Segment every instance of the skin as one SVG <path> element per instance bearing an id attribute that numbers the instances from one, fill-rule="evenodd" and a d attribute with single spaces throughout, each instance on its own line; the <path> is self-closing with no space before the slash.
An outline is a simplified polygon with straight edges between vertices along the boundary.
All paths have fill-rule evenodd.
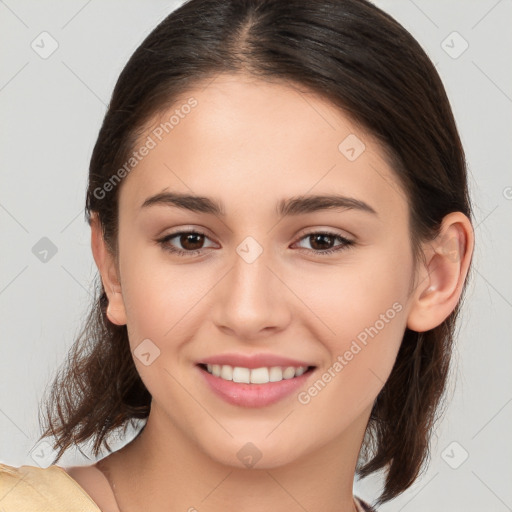
<path id="1" fill-rule="evenodd" d="M 114 483 L 120 510 L 181 511 L 195 508 L 212 512 L 231 510 L 258 511 L 355 511 L 352 492 L 355 467 L 372 405 L 390 374 L 406 327 L 423 332 L 440 324 L 457 305 L 470 262 L 474 240 L 470 221 L 459 211 L 445 217 L 439 238 L 422 246 L 427 261 L 414 272 L 405 196 L 378 143 L 325 99 L 290 86 L 264 82 L 239 75 L 219 75 L 210 85 L 193 88 L 176 103 L 180 106 L 192 95 L 199 103 L 126 177 L 119 192 L 119 261 L 107 250 L 96 217 L 92 225 L 92 251 L 109 299 L 108 319 L 119 325 L 127 324 L 132 352 L 148 337 L 161 353 L 148 367 L 134 356 L 134 362 L 154 401 L 143 435 L 101 461 Z M 212 393 L 198 376 L 195 364 L 201 358 L 227 352 L 272 353 L 309 361 L 318 367 L 303 389 L 308 389 L 351 345 L 361 331 L 374 324 L 397 302 L 400 310 L 307 405 L 299 403 L 296 393 L 270 406 L 252 409 L 230 405 Z M 378 215 L 352 210 L 327 210 L 279 220 L 274 207 L 280 199 L 298 195 L 337 193 L 363 200 L 374 208 Z M 165 190 L 213 197 L 224 204 L 226 218 L 163 206 L 139 209 L 146 198 Z M 206 231 L 201 255 L 183 257 L 169 253 L 155 241 L 182 228 Z M 326 257 L 318 253 L 341 242 L 333 237 L 322 246 L 304 235 L 327 229 L 356 243 Z M 356 134 L 367 148 L 354 162 L 347 159 L 337 147 L 349 134 Z M 251 265 L 238 255 L 236 248 L 249 235 L 264 249 Z M 262 454 L 254 468 L 246 468 L 236 453 L 250 441 Z M 176 237 L 167 243 L 183 250 L 193 246 Z M 148 130 L 160 122 L 155 118 Z"/>

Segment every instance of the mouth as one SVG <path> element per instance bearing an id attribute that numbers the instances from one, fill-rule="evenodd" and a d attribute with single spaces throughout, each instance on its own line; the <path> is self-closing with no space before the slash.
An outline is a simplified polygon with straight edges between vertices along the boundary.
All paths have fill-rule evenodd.
<path id="1" fill-rule="evenodd" d="M 238 383 L 253 384 L 259 385 L 264 384 L 297 378 L 314 370 L 316 366 L 278 366 L 254 368 L 249 368 L 229 365 L 209 364 L 199 363 L 198 366 L 204 371 L 214 376 L 224 380 Z"/>
<path id="2" fill-rule="evenodd" d="M 303 387 L 315 372 L 316 366 L 278 366 L 254 368 L 240 367 L 234 367 L 230 365 L 223 365 L 198 363 L 196 367 L 207 386 L 207 389 L 228 403 L 235 406 L 252 408 L 269 406 L 295 394 Z"/>

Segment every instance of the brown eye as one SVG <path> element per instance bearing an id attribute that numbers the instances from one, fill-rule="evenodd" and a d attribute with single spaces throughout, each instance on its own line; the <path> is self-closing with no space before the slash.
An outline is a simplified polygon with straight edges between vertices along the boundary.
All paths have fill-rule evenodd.
<path id="1" fill-rule="evenodd" d="M 329 235 L 323 234 L 314 234 L 309 236 L 310 244 L 314 250 L 324 250 L 332 248 L 334 241 L 333 237 Z"/>
<path id="2" fill-rule="evenodd" d="M 197 233 L 188 233 L 179 235 L 179 241 L 183 248 L 189 250 L 193 250 L 200 249 L 204 241 L 204 235 Z"/>
<path id="3" fill-rule="evenodd" d="M 190 256 L 199 254 L 204 250 L 203 244 L 208 237 L 206 234 L 196 231 L 182 231 L 165 236 L 157 242 L 167 251 L 182 256 Z M 326 255 L 344 250 L 350 246 L 355 244 L 355 242 L 347 239 L 335 233 L 325 232 L 315 232 L 304 235 L 300 240 L 308 240 L 312 249 L 302 248 L 310 252 L 320 255 Z M 169 242 L 175 238 L 182 248 L 177 248 Z M 335 240 L 342 241 L 337 245 L 333 245 Z"/>
<path id="4" fill-rule="evenodd" d="M 311 249 L 304 248 L 309 251 L 319 255 L 326 255 L 343 250 L 354 244 L 355 242 L 335 233 L 325 232 L 315 232 L 307 234 L 300 239 L 302 240 L 306 240 L 310 243 Z M 342 242 L 334 247 L 333 243 L 336 239 Z"/>
<path id="5" fill-rule="evenodd" d="M 208 237 L 203 233 L 196 231 L 182 231 L 168 235 L 158 241 L 161 246 L 166 250 L 172 253 L 185 256 L 197 254 L 201 252 L 205 241 Z M 177 248 L 169 242 L 175 238 L 177 242 L 182 248 Z"/>

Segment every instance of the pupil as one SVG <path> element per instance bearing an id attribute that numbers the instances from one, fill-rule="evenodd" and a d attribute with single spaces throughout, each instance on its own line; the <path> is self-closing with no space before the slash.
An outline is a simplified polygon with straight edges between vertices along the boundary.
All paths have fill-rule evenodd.
<path id="1" fill-rule="evenodd" d="M 318 250 L 324 250 L 330 248 L 331 248 L 331 244 L 327 241 L 332 238 L 331 237 L 330 235 L 325 235 L 322 234 L 318 235 L 313 235 L 309 238 L 311 238 L 316 241 L 315 242 L 315 243 L 311 243 L 311 239 L 310 242 L 313 248 L 315 248 L 315 245 L 317 239 L 319 239 L 328 245 L 329 247 L 322 246 L 322 242 L 320 243 L 321 247 L 317 247 Z"/>
<path id="2" fill-rule="evenodd" d="M 204 235 L 191 233 L 190 234 L 182 235 L 181 238 L 180 242 L 182 246 L 191 250 L 197 249 L 200 248 L 202 241 L 201 237 Z M 192 243 L 192 247 L 187 247 L 187 244 L 189 244 L 191 239 L 193 240 L 195 236 L 195 238 L 200 238 L 200 242 L 195 242 L 200 246 L 194 246 L 194 245 L 193 241 L 190 243 Z M 185 239 L 185 243 L 184 244 L 183 239 Z"/>

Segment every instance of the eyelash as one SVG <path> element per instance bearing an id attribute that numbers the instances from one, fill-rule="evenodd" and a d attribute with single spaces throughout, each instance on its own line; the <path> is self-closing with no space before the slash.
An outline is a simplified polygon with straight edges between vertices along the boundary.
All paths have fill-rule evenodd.
<path id="1" fill-rule="evenodd" d="M 326 231 L 309 232 L 303 236 L 298 240 L 300 241 L 308 237 L 315 235 L 321 235 L 335 238 L 341 241 L 343 243 L 333 248 L 321 251 L 310 249 L 303 249 L 307 251 L 312 252 L 316 255 L 320 255 L 322 256 L 343 251 L 356 243 L 338 234 Z M 194 234 L 201 235 L 208 237 L 206 234 L 195 230 L 189 230 L 185 231 L 181 231 L 168 235 L 156 241 L 161 245 L 163 249 L 179 256 L 188 257 L 198 254 L 204 249 L 199 249 L 188 251 L 177 249 L 168 244 L 170 240 L 180 235 L 189 234 Z"/>

